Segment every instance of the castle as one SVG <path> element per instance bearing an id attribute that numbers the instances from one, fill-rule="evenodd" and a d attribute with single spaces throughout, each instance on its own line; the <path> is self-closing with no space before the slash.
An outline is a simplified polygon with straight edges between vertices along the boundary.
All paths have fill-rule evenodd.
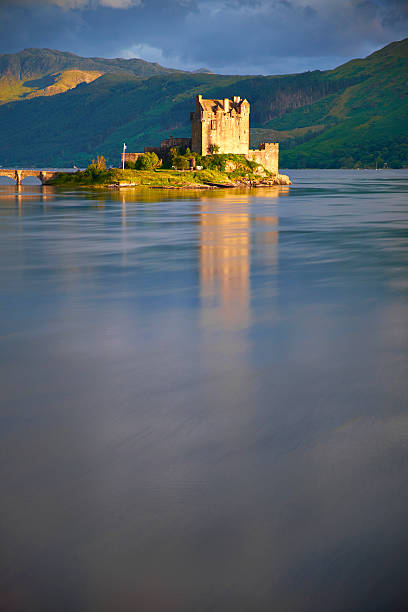
<path id="1" fill-rule="evenodd" d="M 227 153 L 244 155 L 248 160 L 255 161 L 262 165 L 274 175 L 278 175 L 279 149 L 279 143 L 262 143 L 259 149 L 255 150 L 249 149 L 249 123 L 250 105 L 248 101 L 237 96 L 223 99 L 204 99 L 201 95 L 197 95 L 195 111 L 190 113 L 191 125 L 191 138 L 170 138 L 161 142 L 159 147 L 145 147 L 144 152 L 155 152 L 161 158 L 165 157 L 172 147 L 188 147 L 193 151 L 201 155 L 206 155 L 217 152 L 221 154 Z M 125 157 L 125 161 L 134 161 L 143 153 L 122 153 Z"/>

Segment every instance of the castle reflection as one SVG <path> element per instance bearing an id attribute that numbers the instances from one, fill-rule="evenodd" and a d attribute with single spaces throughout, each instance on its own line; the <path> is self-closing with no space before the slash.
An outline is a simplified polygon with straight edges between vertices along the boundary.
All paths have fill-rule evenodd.
<path id="1" fill-rule="evenodd" d="M 219 197 L 216 202 L 211 198 L 201 197 L 200 212 L 200 294 L 203 307 L 202 312 L 204 325 L 216 326 L 220 325 L 224 328 L 237 329 L 249 326 L 251 317 L 250 308 L 251 249 L 256 249 L 257 244 L 268 244 L 271 248 L 267 249 L 269 263 L 277 267 L 278 255 L 278 220 L 276 216 L 256 216 L 251 208 L 252 194 L 248 191 L 240 194 L 223 191 L 221 203 Z M 280 190 L 267 190 L 268 199 L 284 195 Z M 258 189 L 256 196 L 262 195 Z"/>

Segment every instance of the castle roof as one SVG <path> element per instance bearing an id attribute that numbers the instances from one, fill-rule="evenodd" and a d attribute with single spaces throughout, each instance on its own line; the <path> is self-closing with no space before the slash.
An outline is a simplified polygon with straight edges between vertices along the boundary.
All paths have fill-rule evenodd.
<path id="1" fill-rule="evenodd" d="M 215 112 L 219 109 L 224 111 L 224 99 L 204 99 L 200 97 L 199 101 L 201 106 L 204 111 L 209 112 Z M 242 99 L 237 96 L 229 100 L 229 110 L 234 109 L 239 112 L 243 103 L 249 104 L 246 99 Z"/>

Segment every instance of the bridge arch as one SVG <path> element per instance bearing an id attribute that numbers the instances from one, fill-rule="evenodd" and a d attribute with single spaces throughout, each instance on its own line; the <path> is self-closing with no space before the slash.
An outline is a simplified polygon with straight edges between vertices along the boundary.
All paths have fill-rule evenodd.
<path id="1" fill-rule="evenodd" d="M 7 177 L 13 179 L 17 185 L 20 185 L 25 177 L 33 177 L 38 178 L 41 184 L 46 184 L 48 180 L 54 177 L 58 173 L 54 171 L 41 170 L 9 169 L 0 169 L 0 177 Z"/>
<path id="2" fill-rule="evenodd" d="M 8 186 L 17 184 L 16 183 L 16 180 L 14 176 L 12 175 L 5 174 L 1 174 L 0 177 L 0 179 L 2 179 L 0 184 L 4 185 L 8 185 Z"/>
<path id="3" fill-rule="evenodd" d="M 32 186 L 36 186 L 41 185 L 43 184 L 41 180 L 38 176 L 34 176 L 28 175 L 30 176 L 23 176 L 21 180 L 21 185 Z"/>

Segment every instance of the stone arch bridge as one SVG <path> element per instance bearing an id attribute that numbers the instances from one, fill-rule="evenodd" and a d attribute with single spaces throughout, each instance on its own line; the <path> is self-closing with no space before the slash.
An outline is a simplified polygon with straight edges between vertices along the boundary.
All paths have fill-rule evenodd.
<path id="1" fill-rule="evenodd" d="M 15 180 L 16 184 L 20 185 L 23 179 L 27 177 L 34 177 L 39 179 L 43 185 L 48 183 L 47 182 L 51 179 L 56 176 L 57 172 L 53 171 L 43 170 L 32 170 L 4 169 L 0 168 L 0 176 L 8 177 Z"/>

